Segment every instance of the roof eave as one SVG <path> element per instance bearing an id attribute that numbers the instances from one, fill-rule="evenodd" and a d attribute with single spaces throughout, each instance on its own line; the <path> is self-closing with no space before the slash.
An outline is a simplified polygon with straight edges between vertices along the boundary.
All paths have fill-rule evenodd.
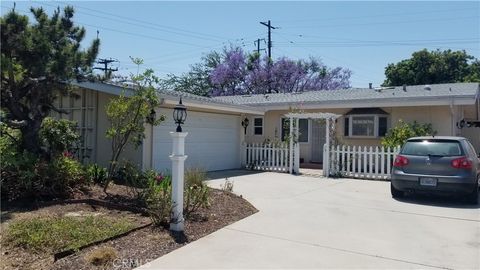
<path id="1" fill-rule="evenodd" d="M 238 114 L 245 114 L 264 115 L 265 111 L 261 108 L 243 105 L 231 104 L 222 102 L 215 100 L 208 102 L 200 100 L 190 98 L 186 96 L 182 96 L 182 100 L 184 105 L 188 107 L 193 107 L 203 109 L 214 110 L 222 112 L 226 112 Z M 124 94 L 128 97 L 132 92 L 131 88 L 114 85 L 105 83 L 93 82 L 72 82 L 71 84 L 78 87 L 84 88 L 109 94 L 116 95 Z M 159 93 L 160 98 L 162 98 L 162 103 L 169 105 L 176 105 L 181 97 L 177 95 L 171 95 L 164 93 Z"/>
<path id="2" fill-rule="evenodd" d="M 358 108 L 381 107 L 398 107 L 421 106 L 434 106 L 451 105 L 453 101 L 453 105 L 475 105 L 475 96 L 460 95 L 462 96 L 434 97 L 419 97 L 387 99 L 374 99 L 341 100 L 319 101 L 303 102 L 301 106 L 304 109 L 317 109 L 340 108 Z M 281 103 L 263 103 L 249 104 L 250 106 L 261 107 L 265 110 L 275 110 L 288 109 L 291 107 L 299 106 L 300 102 L 283 102 Z"/>

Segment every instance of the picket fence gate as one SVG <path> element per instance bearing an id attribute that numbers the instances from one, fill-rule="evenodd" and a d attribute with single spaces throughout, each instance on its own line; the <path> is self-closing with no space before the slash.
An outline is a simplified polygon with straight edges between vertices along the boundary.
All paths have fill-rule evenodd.
<path id="1" fill-rule="evenodd" d="M 329 156 L 330 154 L 330 166 L 329 171 L 331 176 L 336 176 L 369 179 L 390 179 L 391 170 L 395 156 L 400 152 L 400 147 L 391 148 L 389 147 L 377 147 L 336 145 L 330 147 Z"/>
<path id="2" fill-rule="evenodd" d="M 242 152 L 243 154 L 242 159 L 242 163 L 247 169 L 267 171 L 288 172 L 290 167 L 289 143 L 266 144 L 260 143 L 244 143 Z"/>

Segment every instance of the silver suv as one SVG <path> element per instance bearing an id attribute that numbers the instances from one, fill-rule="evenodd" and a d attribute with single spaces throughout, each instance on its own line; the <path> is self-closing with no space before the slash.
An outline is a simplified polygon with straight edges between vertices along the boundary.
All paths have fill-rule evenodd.
<path id="1" fill-rule="evenodd" d="M 393 198 L 399 198 L 404 196 L 405 192 L 422 191 L 437 193 L 452 193 L 465 194 L 471 203 L 477 204 L 480 184 L 480 156 L 477 155 L 473 146 L 467 139 L 460 137 L 416 137 L 408 139 L 395 159 L 393 165 L 391 181 L 391 193 Z"/>

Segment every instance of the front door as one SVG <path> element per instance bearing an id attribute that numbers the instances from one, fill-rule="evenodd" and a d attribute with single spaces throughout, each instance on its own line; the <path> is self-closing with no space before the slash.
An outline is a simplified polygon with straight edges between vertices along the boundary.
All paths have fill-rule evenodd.
<path id="1" fill-rule="evenodd" d="M 312 129 L 311 154 L 311 160 L 312 162 L 321 163 L 323 162 L 323 145 L 324 145 L 326 141 L 326 137 L 325 122 L 324 120 L 316 120 L 312 119 L 312 125 L 311 123 Z"/>

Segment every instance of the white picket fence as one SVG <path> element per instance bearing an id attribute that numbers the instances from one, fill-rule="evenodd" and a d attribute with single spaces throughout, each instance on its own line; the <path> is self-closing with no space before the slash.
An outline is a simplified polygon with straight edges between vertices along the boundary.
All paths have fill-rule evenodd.
<path id="1" fill-rule="evenodd" d="M 395 156 L 399 153 L 400 147 L 393 148 L 377 147 L 337 145 L 330 147 L 330 175 L 334 175 L 346 177 L 369 179 L 390 179 L 390 175 L 392 166 Z"/>
<path id="2" fill-rule="evenodd" d="M 247 169 L 267 171 L 288 172 L 290 167 L 289 166 L 290 157 L 289 152 L 289 143 L 272 144 L 250 143 L 244 143 L 242 146 L 243 150 L 242 151 L 242 164 L 244 164 Z"/>

